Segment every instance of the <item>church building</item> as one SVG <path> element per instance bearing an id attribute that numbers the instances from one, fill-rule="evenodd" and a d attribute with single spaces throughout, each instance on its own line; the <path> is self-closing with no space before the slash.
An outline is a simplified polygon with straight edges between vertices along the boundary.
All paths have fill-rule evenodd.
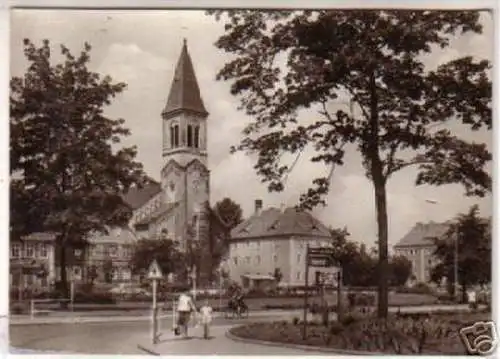
<path id="1" fill-rule="evenodd" d="M 153 238 L 163 232 L 173 239 L 178 241 L 184 246 L 188 237 L 205 238 L 208 234 L 208 222 L 206 218 L 206 205 L 209 201 L 209 172 L 207 166 L 207 121 L 208 113 L 202 100 L 192 61 L 188 51 L 186 39 L 183 45 L 176 67 L 166 105 L 161 115 L 162 121 L 162 135 L 163 139 L 161 181 L 159 185 L 154 183 L 148 188 L 138 190 L 132 196 L 143 198 L 135 204 L 134 214 L 130 224 L 139 237 Z M 131 194 L 126 198 L 130 204 Z"/>

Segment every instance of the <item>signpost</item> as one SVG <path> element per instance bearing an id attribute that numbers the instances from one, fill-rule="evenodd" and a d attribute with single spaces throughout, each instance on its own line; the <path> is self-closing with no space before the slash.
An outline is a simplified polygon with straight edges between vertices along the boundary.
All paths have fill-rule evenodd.
<path id="1" fill-rule="evenodd" d="M 307 335 L 307 315 L 308 307 L 309 285 L 309 271 L 310 267 L 317 268 L 330 268 L 335 267 L 334 252 L 333 248 L 323 247 L 311 248 L 308 244 L 306 249 L 305 272 L 305 292 L 304 296 L 303 329 L 303 338 L 306 339 Z M 322 300 L 324 303 L 324 284 L 321 272 L 317 284 L 321 285 Z M 340 294 L 339 292 L 338 302 L 340 305 Z M 340 282 L 340 274 L 339 276 L 339 284 Z M 340 284 L 337 285 L 340 289 Z M 340 306 L 338 306 L 339 311 Z"/>
<path id="2" fill-rule="evenodd" d="M 152 343 L 157 345 L 159 335 L 158 334 L 158 319 L 157 296 L 157 288 L 158 280 L 162 279 L 163 277 L 161 270 L 156 260 L 154 260 L 150 265 L 148 272 L 147 278 L 152 281 L 152 315 L 151 319 L 152 325 L 152 332 L 151 330 L 152 338 Z"/>

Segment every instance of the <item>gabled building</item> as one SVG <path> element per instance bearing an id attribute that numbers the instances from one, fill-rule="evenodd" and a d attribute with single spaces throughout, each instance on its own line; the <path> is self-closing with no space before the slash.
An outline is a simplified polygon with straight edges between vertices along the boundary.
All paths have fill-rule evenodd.
<path id="1" fill-rule="evenodd" d="M 18 240 L 10 239 L 10 285 L 14 288 L 47 289 L 55 280 L 56 276 L 55 263 L 55 242 L 56 234 L 46 232 L 42 233 L 33 233 Z"/>
<path id="2" fill-rule="evenodd" d="M 294 208 L 287 208 L 283 210 L 276 208 L 262 209 L 262 200 L 255 200 L 255 213 L 232 230 L 228 256 L 226 265 L 229 271 L 230 278 L 246 287 L 256 287 L 261 282 L 274 279 L 274 273 L 278 269 L 282 275 L 279 286 L 303 286 L 305 282 L 305 262 L 307 246 L 313 247 L 328 246 L 331 242 L 331 235 L 329 229 L 309 212 L 305 211 L 298 211 Z M 310 272 L 309 282 L 313 283 L 314 273 Z"/>
<path id="3" fill-rule="evenodd" d="M 394 247 L 394 254 L 406 257 L 412 264 L 412 274 L 415 282 L 421 282 L 425 283 L 430 281 L 430 273 L 431 269 L 436 263 L 436 259 L 433 255 L 435 248 L 434 241 L 444 235 L 451 224 L 447 222 L 443 223 L 429 222 L 430 223 L 417 223 Z"/>

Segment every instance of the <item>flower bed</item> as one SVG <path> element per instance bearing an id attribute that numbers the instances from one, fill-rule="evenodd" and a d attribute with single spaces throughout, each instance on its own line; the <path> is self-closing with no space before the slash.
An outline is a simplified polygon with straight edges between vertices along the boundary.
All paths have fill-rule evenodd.
<path id="1" fill-rule="evenodd" d="M 465 350 L 458 333 L 459 329 L 478 320 L 486 320 L 492 315 L 488 313 L 470 313 L 457 315 L 447 313 L 430 316 L 415 315 L 393 316 L 386 320 L 381 320 L 377 318 L 362 318 L 358 316 L 346 315 L 341 323 L 333 322 L 327 327 L 314 323 L 308 324 L 307 339 L 302 338 L 303 325 L 297 317 L 290 322 L 284 321 L 276 322 L 254 323 L 231 329 L 231 333 L 237 337 L 275 342 L 323 347 L 344 350 L 393 354 L 464 354 Z"/>

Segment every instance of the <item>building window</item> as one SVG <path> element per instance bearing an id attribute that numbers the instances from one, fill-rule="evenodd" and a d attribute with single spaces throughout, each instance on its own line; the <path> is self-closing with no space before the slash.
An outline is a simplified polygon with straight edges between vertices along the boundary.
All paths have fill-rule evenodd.
<path id="1" fill-rule="evenodd" d="M 239 258 L 235 257 L 233 259 L 234 264 L 237 265 L 238 265 L 238 259 Z"/>
<path id="2" fill-rule="evenodd" d="M 187 128 L 187 146 L 189 147 L 193 147 L 193 130 L 192 125 L 188 125 Z"/>
<path id="3" fill-rule="evenodd" d="M 246 264 L 250 264 L 250 256 L 246 256 L 245 261 L 246 259 Z"/>
<path id="4" fill-rule="evenodd" d="M 176 125 L 171 126 L 170 130 L 171 140 L 171 147 L 174 148 L 178 147 L 179 145 L 179 125 L 175 124 Z"/>
<path id="5" fill-rule="evenodd" d="M 273 256 L 273 261 L 276 263 L 278 260 L 278 256 L 276 255 Z"/>
<path id="6" fill-rule="evenodd" d="M 48 256 L 48 251 L 47 244 L 43 243 L 42 243 L 40 244 L 39 245 L 39 256 L 42 258 L 47 258 Z"/>
<path id="7" fill-rule="evenodd" d="M 256 264 L 259 265 L 261 264 L 261 258 L 258 254 L 255 259 Z"/>
<path id="8" fill-rule="evenodd" d="M 297 262 L 300 263 L 301 259 L 301 254 L 297 254 Z"/>
<path id="9" fill-rule="evenodd" d="M 26 257 L 34 257 L 35 253 L 35 252 L 33 244 L 32 245 L 31 243 L 26 245 Z"/>
<path id="10" fill-rule="evenodd" d="M 117 245 L 110 245 L 108 248 L 108 252 L 109 256 L 114 257 L 116 257 L 118 254 L 118 249 Z"/>
<path id="11" fill-rule="evenodd" d="M 195 126 L 194 129 L 194 146 L 195 148 L 199 148 L 200 146 L 199 140 L 200 138 L 199 134 L 200 130 L 200 128 L 199 126 Z"/>
<path id="12" fill-rule="evenodd" d="M 301 272 L 297 272 L 296 275 L 296 279 L 299 280 L 301 279 Z"/>
<path id="13" fill-rule="evenodd" d="M 18 243 L 13 243 L 11 247 L 11 257 L 14 258 L 19 258 L 21 255 L 21 245 Z"/>

